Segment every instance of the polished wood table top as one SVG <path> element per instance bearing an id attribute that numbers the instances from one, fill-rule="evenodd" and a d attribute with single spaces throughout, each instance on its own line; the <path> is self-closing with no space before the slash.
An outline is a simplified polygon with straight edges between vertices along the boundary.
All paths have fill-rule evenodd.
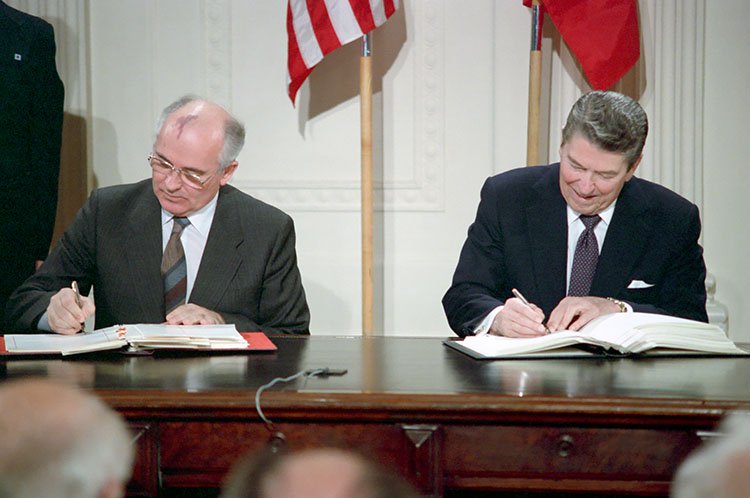
<path id="1" fill-rule="evenodd" d="M 274 386 L 263 395 L 272 405 L 294 393 L 296 401 L 308 399 L 308 406 L 322 408 L 345 400 L 375 407 L 380 403 L 397 403 L 403 411 L 442 407 L 474 418 L 487 411 L 544 412 L 574 411 L 584 408 L 590 413 L 600 411 L 610 416 L 630 412 L 658 412 L 663 415 L 701 414 L 714 418 L 727 409 L 750 406 L 750 358 L 610 358 L 478 361 L 445 346 L 440 338 L 325 336 L 274 336 L 279 351 L 273 353 L 223 354 L 158 353 L 152 356 L 132 356 L 100 353 L 66 358 L 11 358 L 0 363 L 2 377 L 9 378 L 36 375 L 62 378 L 99 392 L 121 408 L 147 400 L 152 408 L 169 406 L 173 400 L 169 393 L 181 396 L 183 404 L 210 407 L 231 398 L 236 400 L 226 409 L 250 410 L 255 389 L 275 378 L 290 376 L 302 370 L 327 367 L 348 370 L 344 376 L 314 377 Z"/>
<path id="2" fill-rule="evenodd" d="M 750 409 L 750 357 L 609 358 L 479 361 L 444 345 L 442 338 L 293 336 L 273 337 L 279 351 L 268 353 L 228 354 L 179 353 L 132 356 L 115 353 L 95 353 L 62 359 L 58 357 L 5 357 L 0 363 L 0 379 L 47 375 L 94 391 L 125 416 L 137 437 L 138 455 L 129 493 L 133 496 L 181 496 L 186 488 L 217 488 L 232 463 L 247 451 L 256 451 L 268 443 L 271 428 L 262 422 L 255 405 L 256 390 L 274 379 L 318 368 L 347 369 L 344 376 L 312 377 L 277 384 L 262 393 L 262 412 L 284 433 L 289 447 L 340 446 L 362 450 L 411 480 L 424 495 L 441 496 L 451 490 L 467 491 L 469 496 L 478 491 L 539 491 L 634 495 L 667 496 L 674 469 L 726 412 L 738 408 Z"/>

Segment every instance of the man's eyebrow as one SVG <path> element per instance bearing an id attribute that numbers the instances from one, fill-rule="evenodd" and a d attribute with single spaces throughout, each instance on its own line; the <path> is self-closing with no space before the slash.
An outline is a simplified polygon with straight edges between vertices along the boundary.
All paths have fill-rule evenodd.
<path id="1" fill-rule="evenodd" d="M 585 167 L 568 152 L 567 155 L 568 160 L 576 166 L 579 167 L 583 168 Z"/>
<path id="2" fill-rule="evenodd" d="M 587 170 L 589 169 L 570 155 L 570 153 L 567 153 L 567 158 L 570 163 L 575 167 Z M 601 176 L 615 176 L 620 172 L 613 170 L 605 170 L 603 171 L 595 171 L 595 173 Z"/>
<path id="3" fill-rule="evenodd" d="M 174 165 L 171 160 L 167 158 L 162 154 L 156 151 L 154 151 L 154 156 L 155 154 L 158 158 L 174 167 Z"/>

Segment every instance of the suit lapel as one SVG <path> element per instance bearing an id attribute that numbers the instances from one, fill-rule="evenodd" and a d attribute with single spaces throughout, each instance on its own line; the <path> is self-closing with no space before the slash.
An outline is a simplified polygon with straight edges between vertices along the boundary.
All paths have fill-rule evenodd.
<path id="1" fill-rule="evenodd" d="M 222 187 L 218 198 L 216 210 L 206 245 L 189 301 L 211 309 L 216 309 L 229 284 L 233 281 L 241 263 L 241 259 L 238 249 L 244 238 L 240 219 L 241 213 L 232 198 L 232 189 L 228 187 Z"/>
<path id="2" fill-rule="evenodd" d="M 123 277 L 129 279 L 131 288 L 140 290 L 137 294 L 140 307 L 144 310 L 143 316 L 164 316 L 164 309 L 163 284 L 160 273 L 160 268 L 162 253 L 161 211 L 158 201 L 151 190 L 149 181 L 148 191 L 139 199 L 134 202 L 135 207 L 127 220 L 123 220 L 123 233 L 125 237 L 122 242 L 127 249 L 125 253 L 126 273 Z M 136 245 L 131 242 L 138 241 Z"/>
<path id="3" fill-rule="evenodd" d="M 602 296 L 616 296 L 622 289 L 626 288 L 634 266 L 640 259 L 652 234 L 653 226 L 647 222 L 647 213 L 651 208 L 641 190 L 637 179 L 633 178 L 625 184 L 616 204 L 615 209 L 600 255 L 590 294 Z"/>
<path id="4" fill-rule="evenodd" d="M 526 208 L 527 232 L 529 236 L 533 269 L 532 269 L 537 295 L 541 297 L 537 303 L 549 313 L 565 295 L 567 246 L 567 227 L 566 204 L 560 192 L 558 183 L 559 173 L 559 168 L 551 168 L 549 174 L 540 179 L 534 187 L 538 201 Z"/>

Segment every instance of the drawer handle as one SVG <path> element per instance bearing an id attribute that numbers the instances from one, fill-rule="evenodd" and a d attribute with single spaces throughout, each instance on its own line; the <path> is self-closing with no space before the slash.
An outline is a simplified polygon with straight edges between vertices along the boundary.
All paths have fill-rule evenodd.
<path id="1" fill-rule="evenodd" d="M 557 446 L 558 455 L 564 458 L 568 457 L 571 453 L 573 448 L 574 440 L 572 436 L 565 434 L 560 437 L 558 441 Z"/>

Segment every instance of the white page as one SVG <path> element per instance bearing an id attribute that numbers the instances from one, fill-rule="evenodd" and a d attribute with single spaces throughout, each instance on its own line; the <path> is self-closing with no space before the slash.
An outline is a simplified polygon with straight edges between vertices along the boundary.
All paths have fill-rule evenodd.
<path id="1" fill-rule="evenodd" d="M 485 356 L 490 357 L 539 352 L 577 344 L 593 344 L 617 350 L 623 353 L 639 353 L 655 347 L 662 347 L 718 353 L 733 353 L 746 354 L 743 350 L 736 347 L 720 328 L 714 325 L 670 316 L 637 312 L 635 313 L 615 313 L 601 316 L 588 323 L 579 331 L 558 331 L 548 335 L 531 338 L 511 338 L 495 336 L 470 336 L 460 341 L 463 345 Z"/>
<path id="2" fill-rule="evenodd" d="M 155 324 L 138 324 L 126 326 L 127 330 L 127 340 L 133 339 L 164 338 L 168 337 L 181 338 L 185 338 L 228 339 L 243 342 L 244 338 L 237 332 L 236 327 L 232 324 L 208 325 L 177 325 Z"/>
<path id="3" fill-rule="evenodd" d="M 80 333 L 73 335 L 49 334 L 29 334 L 5 335 L 6 349 L 10 352 L 49 352 L 54 353 L 61 352 L 68 350 L 88 349 L 102 343 L 112 343 L 117 342 L 124 346 L 125 340 L 118 337 L 117 329 L 121 327 L 114 326 L 98 330 L 91 333 Z"/>
<path id="4" fill-rule="evenodd" d="M 547 335 L 529 338 L 512 338 L 492 335 L 472 336 L 467 337 L 462 340 L 462 344 L 481 354 L 488 356 L 492 356 L 509 355 L 523 353 L 530 353 L 579 344 L 583 342 L 582 338 L 579 333 L 571 331 L 562 331 L 552 333 Z"/>

